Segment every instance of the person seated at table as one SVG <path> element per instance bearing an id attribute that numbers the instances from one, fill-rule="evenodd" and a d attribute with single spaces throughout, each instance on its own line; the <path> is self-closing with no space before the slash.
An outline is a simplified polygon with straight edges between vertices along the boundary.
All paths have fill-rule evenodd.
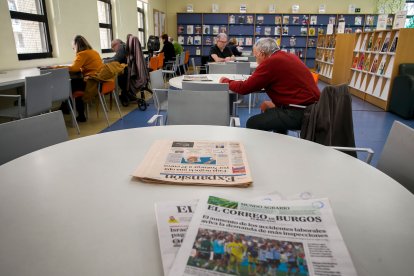
<path id="1" fill-rule="evenodd" d="M 227 35 L 224 33 L 219 33 L 216 38 L 216 44 L 210 48 L 209 61 L 212 62 L 224 62 L 234 60 L 234 56 L 232 52 L 228 46 L 226 46 L 227 44 Z"/>
<path id="2" fill-rule="evenodd" d="M 239 50 L 238 42 L 236 38 L 235 39 L 234 37 L 230 39 L 227 46 L 229 47 L 231 51 L 234 56 L 242 56 L 242 54 Z"/>
<path id="3" fill-rule="evenodd" d="M 220 79 L 220 83 L 228 83 L 231 91 L 244 95 L 265 89 L 272 102 L 272 106 L 268 108 L 262 113 L 251 117 L 247 120 L 246 127 L 249 128 L 276 132 L 286 134 L 288 130 L 296 130 L 301 129 L 301 125 L 304 113 L 304 109 L 290 106 L 292 104 L 307 106 L 319 100 L 320 92 L 316 84 L 310 71 L 306 66 L 296 55 L 289 53 L 280 50 L 275 40 L 271 38 L 261 38 L 255 44 L 253 48 L 253 53 L 258 64 L 257 68 L 251 76 L 246 81 L 235 81 L 224 77 Z"/>
<path id="4" fill-rule="evenodd" d="M 100 56 L 98 52 L 94 50 L 87 40 L 81 35 L 75 35 L 73 42 L 73 50 L 75 51 L 76 55 L 75 59 L 72 65 L 68 67 L 71 74 L 71 78 L 72 92 L 79 91 L 85 91 L 86 83 L 84 80 L 84 78 L 95 75 L 104 65 Z M 82 122 L 86 122 L 86 117 L 84 111 L 84 105 L 83 100 L 80 96 L 76 100 L 76 107 L 78 114 L 77 121 Z M 73 75 L 79 74 L 77 73 L 81 73 L 77 77 Z"/>
<path id="5" fill-rule="evenodd" d="M 161 36 L 163 43 L 163 47 L 161 51 L 162 52 L 164 53 L 164 67 L 166 63 L 166 62 L 173 61 L 175 57 L 175 50 L 173 44 L 169 41 L 168 34 L 164 34 Z"/>
<path id="6" fill-rule="evenodd" d="M 120 39 L 114 39 L 111 43 L 111 48 L 115 53 L 116 54 L 112 57 L 103 59 L 104 63 L 110 63 L 108 62 L 118 61 L 116 62 L 127 64 L 127 59 L 126 44 Z M 136 101 L 136 96 L 131 93 L 128 93 L 127 88 L 127 83 L 128 69 L 129 68 L 125 67 L 123 74 L 118 75 L 118 84 L 121 90 L 121 94 L 120 98 L 121 102 L 126 107 L 129 103 L 129 101 Z"/>

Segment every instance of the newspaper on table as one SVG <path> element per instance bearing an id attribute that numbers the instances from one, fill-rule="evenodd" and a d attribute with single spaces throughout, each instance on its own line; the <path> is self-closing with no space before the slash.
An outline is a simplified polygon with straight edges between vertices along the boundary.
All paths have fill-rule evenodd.
<path id="1" fill-rule="evenodd" d="M 250 171 L 247 161 L 244 147 L 241 142 L 235 141 L 204 141 L 156 140 L 151 147 L 143 160 L 133 174 L 133 176 L 144 182 L 167 184 L 198 185 L 220 186 L 231 187 L 248 187 L 252 182 Z"/>
<path id="2" fill-rule="evenodd" d="M 275 201 L 271 202 L 240 200 L 227 197 L 207 196 L 199 200 L 183 242 L 168 275 L 172 276 L 185 275 L 275 275 L 324 275 L 336 275 L 340 276 L 357 275 L 349 254 L 337 226 L 328 199 L 297 200 L 291 201 Z"/>
<path id="3" fill-rule="evenodd" d="M 184 81 L 213 81 L 207 77 L 209 76 L 203 75 L 184 75 L 183 80 Z"/>

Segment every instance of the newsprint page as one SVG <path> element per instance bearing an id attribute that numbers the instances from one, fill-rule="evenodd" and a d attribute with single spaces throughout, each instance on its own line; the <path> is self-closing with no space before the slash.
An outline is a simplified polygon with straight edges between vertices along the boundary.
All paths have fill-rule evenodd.
<path id="1" fill-rule="evenodd" d="M 136 170 L 133 175 L 143 182 L 167 184 L 196 185 L 224 186 L 227 187 L 248 187 L 252 182 L 252 180 L 243 144 L 237 141 L 184 141 L 162 140 L 156 140 L 151 147 L 145 157 Z"/>
<path id="2" fill-rule="evenodd" d="M 291 275 L 346 276 L 357 275 L 341 235 L 338 229 L 328 199 L 297 200 L 287 201 L 274 201 L 270 202 L 241 200 L 224 196 L 209 196 L 203 197 L 199 200 L 183 242 L 168 275 L 172 276 L 183 275 L 197 275 L 201 276 L 218 275 Z"/>

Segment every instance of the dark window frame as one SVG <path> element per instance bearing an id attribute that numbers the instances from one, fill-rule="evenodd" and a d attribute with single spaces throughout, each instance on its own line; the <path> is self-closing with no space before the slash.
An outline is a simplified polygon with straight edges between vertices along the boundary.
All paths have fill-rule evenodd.
<path id="1" fill-rule="evenodd" d="M 109 19 L 110 23 L 109 24 L 103 23 L 99 23 L 99 28 L 108 29 L 110 30 L 110 40 L 111 38 L 110 44 L 113 39 L 113 29 L 112 12 L 112 5 L 111 0 L 96 0 L 102 2 L 103 2 L 109 5 Z M 104 53 L 109 53 L 113 52 L 111 48 L 107 48 L 109 49 L 101 49 L 101 52 Z"/>
<path id="2" fill-rule="evenodd" d="M 143 48 L 146 48 L 147 41 L 146 32 L 146 25 L 145 14 L 145 10 L 143 8 L 137 7 L 137 12 L 140 14 L 142 14 L 143 24 L 143 28 L 138 28 L 138 33 L 143 33 L 144 41 L 142 42 Z"/>
<path id="3" fill-rule="evenodd" d="M 34 59 L 49 58 L 53 57 L 52 52 L 53 52 L 52 47 L 49 28 L 48 24 L 47 13 L 46 7 L 45 0 L 36 0 L 39 4 L 43 14 L 34 14 L 28 13 L 9 10 L 10 14 L 11 20 L 16 19 L 30 21 L 38 22 L 44 24 L 44 29 L 46 46 L 47 52 L 39 53 L 30 53 L 18 54 L 18 60 L 29 60 Z"/>

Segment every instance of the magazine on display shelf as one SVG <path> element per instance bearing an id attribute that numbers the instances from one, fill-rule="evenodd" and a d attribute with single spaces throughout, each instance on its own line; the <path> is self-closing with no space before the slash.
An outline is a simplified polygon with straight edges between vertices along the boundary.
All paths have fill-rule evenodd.
<path id="1" fill-rule="evenodd" d="M 267 275 L 277 275 L 278 272 L 313 275 L 333 275 L 352 276 L 357 275 L 348 251 L 335 221 L 329 201 L 325 199 L 318 199 L 283 201 L 283 200 L 267 202 L 263 201 L 238 199 L 227 196 L 208 195 L 198 201 L 197 206 L 180 248 L 168 275 L 172 276 L 183 275 L 248 275 L 253 273 L 266 271 Z"/>
<path id="2" fill-rule="evenodd" d="M 208 141 L 156 140 L 150 148 L 146 155 L 133 174 L 134 177 L 144 182 L 166 184 L 195 185 L 219 186 L 228 187 L 248 187 L 252 182 L 250 170 L 247 161 L 245 150 L 243 144 L 238 141 Z M 201 77 L 199 76 L 188 76 L 191 77 Z"/>

